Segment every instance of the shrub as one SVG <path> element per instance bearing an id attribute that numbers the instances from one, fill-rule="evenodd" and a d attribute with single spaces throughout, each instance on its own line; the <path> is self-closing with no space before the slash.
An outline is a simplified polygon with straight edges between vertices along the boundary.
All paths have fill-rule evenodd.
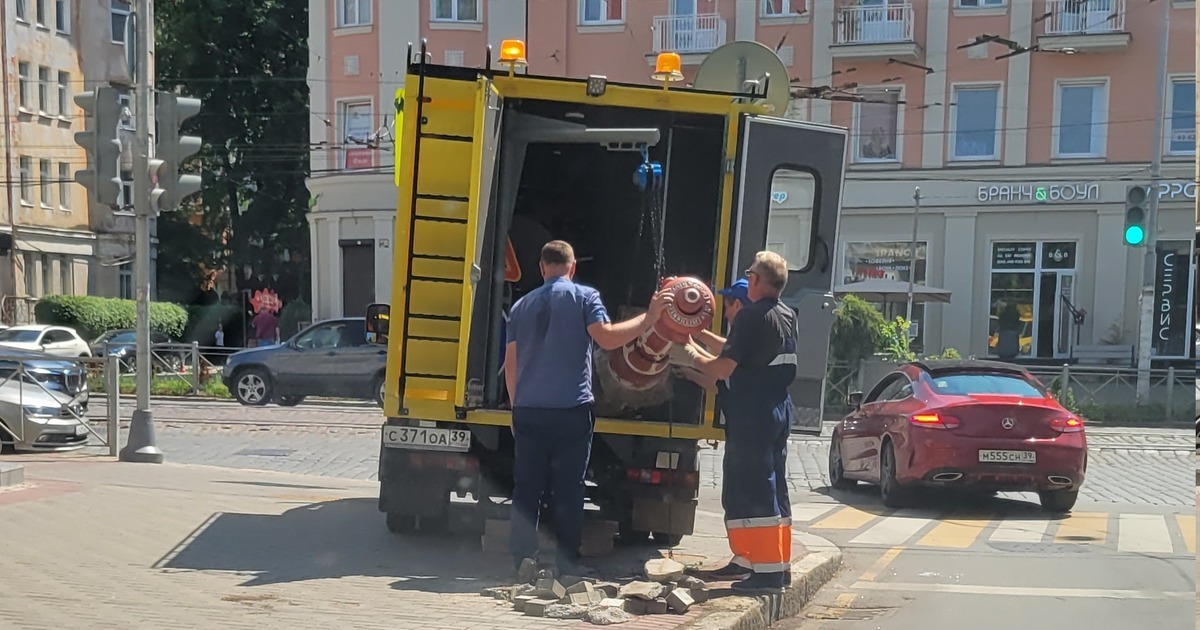
<path id="1" fill-rule="evenodd" d="M 908 335 L 909 323 L 902 317 L 896 317 L 893 321 L 885 322 L 882 329 L 883 346 L 882 350 L 887 357 L 898 362 L 914 361 L 916 357 L 910 346 L 911 341 Z"/>
<path id="2" fill-rule="evenodd" d="M 834 313 L 835 319 L 832 329 L 830 343 L 830 354 L 834 361 L 849 364 L 854 368 L 862 360 L 880 350 L 883 343 L 882 330 L 886 322 L 878 309 L 857 296 L 848 295 L 843 298 Z"/>
<path id="3" fill-rule="evenodd" d="M 35 306 L 35 317 L 39 323 L 65 326 L 75 328 L 84 339 L 94 339 L 106 331 L 114 329 L 134 328 L 136 324 L 136 301 L 130 300 L 85 296 L 52 295 L 41 298 Z M 151 328 L 177 338 L 184 332 L 188 319 L 187 311 L 181 306 L 170 303 L 150 303 L 150 322 Z"/>

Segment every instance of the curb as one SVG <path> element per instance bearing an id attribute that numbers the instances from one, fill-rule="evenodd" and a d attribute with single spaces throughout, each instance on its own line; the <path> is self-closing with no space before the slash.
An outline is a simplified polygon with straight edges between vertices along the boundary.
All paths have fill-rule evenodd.
<path id="1" fill-rule="evenodd" d="M 0 488 L 18 486 L 24 483 L 24 470 L 23 465 L 10 463 L 0 462 Z"/>
<path id="2" fill-rule="evenodd" d="M 810 550 L 809 554 L 792 565 L 792 586 L 782 594 L 753 597 L 736 597 L 722 598 L 723 601 L 745 603 L 738 611 L 715 611 L 701 618 L 688 627 L 700 630 L 757 630 L 764 629 L 781 620 L 799 614 L 811 602 L 817 591 L 834 577 L 842 565 L 842 552 L 833 544 L 824 538 L 804 532 L 793 532 L 793 538 Z"/>

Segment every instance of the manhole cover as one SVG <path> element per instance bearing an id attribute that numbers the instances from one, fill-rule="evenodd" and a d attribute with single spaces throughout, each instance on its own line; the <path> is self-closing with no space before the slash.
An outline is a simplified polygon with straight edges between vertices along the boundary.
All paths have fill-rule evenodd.
<path id="1" fill-rule="evenodd" d="M 274 457 L 286 457 L 295 452 L 295 449 L 245 449 L 236 453 L 236 455 L 249 456 Z"/>

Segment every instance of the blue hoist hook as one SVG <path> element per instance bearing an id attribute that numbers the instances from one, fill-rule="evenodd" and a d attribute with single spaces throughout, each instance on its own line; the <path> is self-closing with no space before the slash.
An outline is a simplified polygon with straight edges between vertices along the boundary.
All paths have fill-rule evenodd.
<path id="1" fill-rule="evenodd" d="M 644 192 L 657 190 L 662 186 L 663 180 L 663 169 L 661 163 L 650 161 L 648 153 L 648 147 L 641 144 L 640 151 L 643 161 L 638 167 L 634 174 L 634 182 L 639 191 Z"/>

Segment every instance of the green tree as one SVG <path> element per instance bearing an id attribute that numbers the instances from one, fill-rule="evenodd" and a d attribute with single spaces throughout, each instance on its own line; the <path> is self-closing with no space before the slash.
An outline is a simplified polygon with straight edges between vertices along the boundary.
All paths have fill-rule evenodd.
<path id="1" fill-rule="evenodd" d="M 860 361 L 871 356 L 882 348 L 883 341 L 882 330 L 886 322 L 878 309 L 857 296 L 848 295 L 841 299 L 839 306 L 834 311 L 835 318 L 831 333 L 830 346 L 831 357 L 837 362 L 850 364 L 855 369 Z"/>
<path id="2" fill-rule="evenodd" d="M 175 90 L 203 101 L 200 114 L 185 123 L 185 132 L 200 136 L 205 143 L 197 161 L 204 180 L 200 195 L 191 199 L 179 212 L 163 214 L 159 220 L 160 247 L 158 285 L 175 300 L 190 302 L 181 292 L 197 293 L 204 269 L 249 266 L 268 277 L 278 276 L 277 288 L 284 300 L 307 297 L 309 242 L 305 217 L 310 197 L 304 182 L 308 174 L 309 142 L 307 8 L 306 0 L 159 0 L 155 3 L 157 84 L 158 90 Z"/>
<path id="3" fill-rule="evenodd" d="M 882 328 L 883 346 L 883 352 L 890 358 L 899 362 L 913 361 L 917 358 L 910 345 L 911 341 L 908 335 L 909 322 L 902 317 L 896 317 L 893 321 L 885 322 Z"/>

